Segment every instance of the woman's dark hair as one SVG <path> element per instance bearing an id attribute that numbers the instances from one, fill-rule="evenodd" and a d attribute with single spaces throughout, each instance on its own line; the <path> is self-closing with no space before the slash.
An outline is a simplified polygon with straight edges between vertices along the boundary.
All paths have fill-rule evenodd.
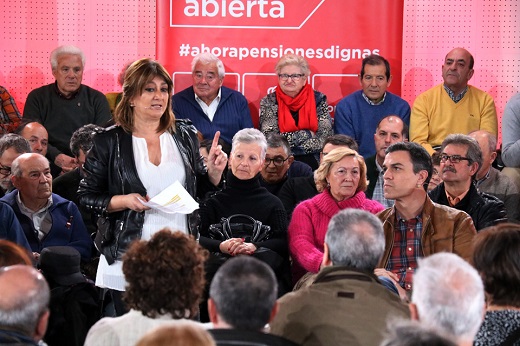
<path id="1" fill-rule="evenodd" d="M 161 118 L 157 132 L 161 132 L 167 130 L 173 132 L 175 129 L 174 125 L 175 119 L 171 105 L 171 96 L 173 88 L 173 83 L 167 70 L 158 62 L 148 58 L 144 58 L 136 61 L 129 66 L 125 74 L 123 86 L 123 95 L 121 100 L 117 106 L 115 111 L 114 118 L 115 122 L 121 126 L 126 132 L 132 132 L 134 125 L 134 110 L 131 106 L 131 100 L 137 95 L 141 95 L 145 86 L 156 77 L 163 78 L 168 87 L 168 98 L 166 108 Z"/>
<path id="2" fill-rule="evenodd" d="M 520 309 L 520 225 L 511 223 L 504 223 L 481 230 L 474 239 L 473 265 L 481 275 L 486 293 L 488 297 L 488 303 L 500 306 L 513 306 Z"/>
<path id="3" fill-rule="evenodd" d="M 174 319 L 187 318 L 192 318 L 198 313 L 198 306 L 205 286 L 204 271 L 204 263 L 208 255 L 207 250 L 203 249 L 193 238 L 179 231 L 173 232 L 166 228 L 154 234 L 149 241 L 139 240 L 133 243 L 123 257 L 123 273 L 128 284 L 123 297 L 129 308 L 141 311 L 145 315 L 152 318 L 164 314 L 171 314 Z"/>

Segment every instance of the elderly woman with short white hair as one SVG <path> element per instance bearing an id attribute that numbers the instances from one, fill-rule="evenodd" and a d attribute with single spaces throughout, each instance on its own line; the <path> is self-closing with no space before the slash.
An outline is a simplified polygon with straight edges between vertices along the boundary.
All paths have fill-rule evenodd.
<path id="1" fill-rule="evenodd" d="M 263 248 L 263 254 L 268 253 L 269 264 L 277 276 L 279 283 L 280 293 L 284 293 L 291 288 L 290 272 L 287 241 L 287 220 L 285 210 L 280 200 L 266 189 L 260 185 L 260 172 L 264 164 L 267 147 L 267 143 L 263 134 L 257 129 L 250 128 L 238 131 L 233 138 L 225 188 L 201 204 L 200 211 L 201 220 L 200 229 L 200 244 L 209 250 L 212 254 L 206 266 L 208 285 L 217 268 L 229 256 L 248 255 L 262 259 L 258 249 Z M 248 216 L 271 228 L 269 239 L 258 241 L 251 239 L 235 237 L 226 240 L 218 239 L 211 235 L 209 229 L 211 224 L 219 224 L 221 219 L 239 214 Z M 248 223 L 247 219 L 241 218 L 233 218 L 234 222 Z"/>
<path id="2" fill-rule="evenodd" d="M 275 70 L 277 74 L 279 84 L 275 91 L 262 98 L 260 105 L 260 129 L 266 136 L 271 133 L 279 133 L 286 137 L 290 144 L 295 159 L 307 163 L 314 169 L 318 168 L 319 154 L 326 137 L 333 135 L 332 122 L 328 109 L 328 103 L 325 95 L 313 89 L 307 82 L 310 72 L 309 65 L 303 57 L 293 54 L 286 54 L 276 64 Z"/>

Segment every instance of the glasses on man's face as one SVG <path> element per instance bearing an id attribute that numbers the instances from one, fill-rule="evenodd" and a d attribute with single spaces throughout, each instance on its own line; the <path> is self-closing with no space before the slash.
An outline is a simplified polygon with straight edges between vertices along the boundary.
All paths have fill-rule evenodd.
<path id="1" fill-rule="evenodd" d="M 298 81 L 306 75 L 303 74 L 278 74 L 279 79 L 283 81 L 287 81 L 289 78 L 294 81 Z"/>
<path id="2" fill-rule="evenodd" d="M 440 155 L 440 161 L 444 163 L 446 163 L 448 160 L 452 163 L 458 163 L 463 160 L 468 161 L 470 161 L 470 159 L 466 157 L 464 157 L 460 155 L 448 155 L 443 153 L 443 154 Z"/>
<path id="3" fill-rule="evenodd" d="M 1 175 L 6 176 L 10 174 L 11 172 L 11 167 L 4 166 L 0 164 L 0 174 L 3 174 Z"/>
<path id="4" fill-rule="evenodd" d="M 283 157 L 277 156 L 278 157 L 270 158 L 265 158 L 265 163 L 264 161 L 265 166 L 267 166 L 271 163 L 272 163 L 277 167 L 281 167 L 284 163 L 286 161 L 290 158 L 288 157 L 284 159 Z"/>

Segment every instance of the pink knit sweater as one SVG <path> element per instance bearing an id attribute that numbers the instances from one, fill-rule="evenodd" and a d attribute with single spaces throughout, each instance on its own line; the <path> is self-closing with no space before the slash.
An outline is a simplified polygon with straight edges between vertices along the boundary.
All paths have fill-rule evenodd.
<path id="1" fill-rule="evenodd" d="M 319 271 L 323 256 L 324 246 L 324 239 L 330 219 L 338 212 L 343 209 L 350 208 L 362 209 L 375 214 L 385 209 L 379 202 L 368 199 L 364 192 L 358 192 L 352 197 L 343 201 L 338 202 L 333 198 L 328 190 L 324 190 L 323 192 L 308 200 L 301 202 L 295 209 L 288 229 L 289 247 L 293 262 L 293 282 L 295 282 L 307 272 L 317 273 Z"/>

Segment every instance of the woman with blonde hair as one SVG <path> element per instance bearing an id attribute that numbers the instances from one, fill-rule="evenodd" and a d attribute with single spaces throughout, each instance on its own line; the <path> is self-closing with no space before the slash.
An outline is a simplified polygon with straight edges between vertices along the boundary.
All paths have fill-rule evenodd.
<path id="1" fill-rule="evenodd" d="M 292 274 L 294 283 L 307 272 L 317 273 L 320 269 L 324 248 L 324 240 L 330 218 L 342 209 L 353 208 L 365 210 L 375 214 L 385 208 L 378 202 L 368 199 L 364 192 L 367 188 L 366 167 L 363 157 L 353 150 L 348 148 L 338 148 L 329 152 L 323 159 L 315 175 L 316 184 L 319 194 L 308 200 L 301 202 L 294 210 L 288 230 L 289 248 L 293 261 Z"/>
<path id="2" fill-rule="evenodd" d="M 303 57 L 293 54 L 286 54 L 278 62 L 275 67 L 279 84 L 274 92 L 270 93 L 261 100 L 260 107 L 260 129 L 266 137 L 271 133 L 279 133 L 286 137 L 290 144 L 292 152 L 296 160 L 302 161 L 308 164 L 314 169 L 318 168 L 319 155 L 325 139 L 329 136 L 333 135 L 332 122 L 328 109 L 328 103 L 325 95 L 313 89 L 307 82 L 310 72 L 309 65 Z"/>

